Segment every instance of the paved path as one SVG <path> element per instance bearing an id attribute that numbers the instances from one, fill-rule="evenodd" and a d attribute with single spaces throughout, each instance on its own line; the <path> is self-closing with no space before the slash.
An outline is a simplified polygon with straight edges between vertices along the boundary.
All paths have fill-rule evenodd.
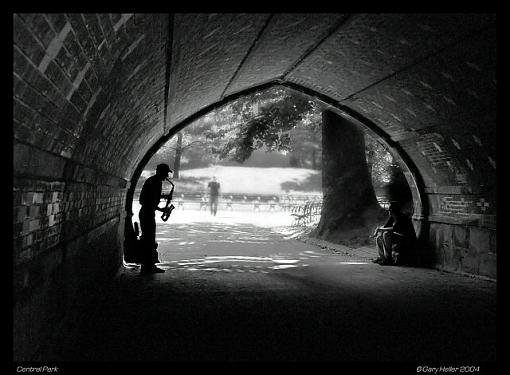
<path id="1" fill-rule="evenodd" d="M 83 334 L 76 346 L 67 348 L 66 359 L 90 361 L 115 360 L 167 361 L 198 360 L 228 361 L 232 360 L 309 361 L 421 361 L 446 364 L 459 361 L 467 365 L 496 359 L 496 283 L 435 270 L 403 267 L 379 266 L 368 261 L 369 249 L 364 249 L 360 255 L 337 252 L 292 239 L 292 230 L 274 229 L 262 220 L 257 225 L 233 222 L 221 216 L 215 218 L 205 217 L 158 224 L 161 266 L 167 273 L 140 277 L 135 267 L 125 268 L 89 316 Z"/>

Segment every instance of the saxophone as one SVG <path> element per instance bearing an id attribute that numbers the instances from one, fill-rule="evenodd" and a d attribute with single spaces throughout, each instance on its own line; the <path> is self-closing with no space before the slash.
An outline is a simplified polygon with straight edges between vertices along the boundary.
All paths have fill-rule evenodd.
<path id="1" fill-rule="evenodd" d="M 161 219 L 166 222 L 170 216 L 172 211 L 175 207 L 171 202 L 171 201 L 173 197 L 174 187 L 174 183 L 173 185 L 172 181 L 167 178 L 166 177 L 166 181 L 167 181 L 172 185 L 170 193 L 166 196 L 167 201 L 162 216 L 161 214 Z"/>

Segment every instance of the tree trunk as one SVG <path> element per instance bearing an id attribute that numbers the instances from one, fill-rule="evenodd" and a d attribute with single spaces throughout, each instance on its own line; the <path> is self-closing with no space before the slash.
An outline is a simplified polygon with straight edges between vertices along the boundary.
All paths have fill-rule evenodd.
<path id="1" fill-rule="evenodd" d="M 384 224 L 387 215 L 377 202 L 366 160 L 364 133 L 349 121 L 329 111 L 325 111 L 322 116 L 323 146 L 322 156 L 323 204 L 321 218 L 317 228 L 312 232 L 311 236 L 346 245 L 352 247 L 356 247 L 373 244 L 373 239 L 368 238 L 377 224 Z"/>
<path id="2" fill-rule="evenodd" d="M 367 169 L 370 177 L 372 178 L 373 172 L 373 161 L 375 157 L 375 152 L 371 149 L 367 151 Z"/>
<path id="3" fill-rule="evenodd" d="M 175 153 L 173 173 L 173 177 L 176 179 L 179 179 L 179 173 L 181 160 L 182 150 L 182 140 L 183 138 L 182 133 L 179 132 L 177 136 L 177 143 Z"/>

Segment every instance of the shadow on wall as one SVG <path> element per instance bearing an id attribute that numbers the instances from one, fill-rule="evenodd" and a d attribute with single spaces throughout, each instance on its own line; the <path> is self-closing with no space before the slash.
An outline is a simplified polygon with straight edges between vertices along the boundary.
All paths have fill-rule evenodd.
<path id="1" fill-rule="evenodd" d="M 382 191 L 386 198 L 390 201 L 397 201 L 400 205 L 403 212 L 410 216 L 414 215 L 414 209 L 413 198 L 411 190 L 407 182 L 403 173 L 397 173 L 392 179 L 392 181 L 382 187 Z"/>
<path id="2" fill-rule="evenodd" d="M 437 262 L 437 258 L 434 249 L 434 247 L 430 240 L 430 222 L 423 220 L 414 223 L 415 229 L 417 229 L 418 237 L 414 247 L 415 255 L 415 265 L 417 266 L 429 268 L 434 266 Z"/>

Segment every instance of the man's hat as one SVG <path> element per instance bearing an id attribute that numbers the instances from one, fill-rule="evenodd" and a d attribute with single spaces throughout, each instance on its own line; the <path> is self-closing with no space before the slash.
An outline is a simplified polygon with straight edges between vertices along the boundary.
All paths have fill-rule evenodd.
<path id="1" fill-rule="evenodd" d="M 163 163 L 158 165 L 157 164 L 156 172 L 162 172 L 166 173 L 166 172 L 170 173 L 174 173 L 173 172 L 169 167 L 167 164 Z"/>

